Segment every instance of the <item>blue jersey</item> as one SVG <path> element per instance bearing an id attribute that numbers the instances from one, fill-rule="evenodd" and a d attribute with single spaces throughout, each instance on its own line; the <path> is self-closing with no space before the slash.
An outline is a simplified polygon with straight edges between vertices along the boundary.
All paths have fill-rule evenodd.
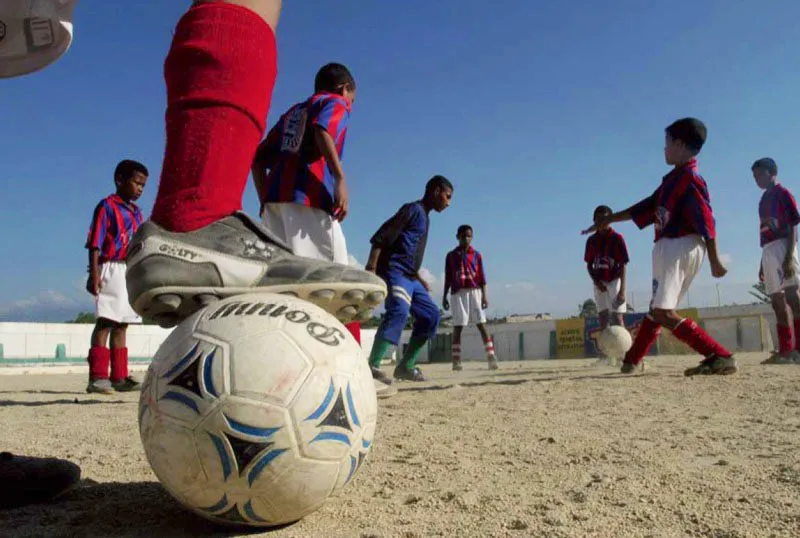
<path id="1" fill-rule="evenodd" d="M 371 244 L 381 248 L 381 252 L 376 269 L 378 275 L 385 275 L 392 271 L 398 271 L 407 276 L 415 276 L 421 267 L 427 240 L 429 225 L 429 216 L 421 201 L 416 201 L 402 206 L 397 213 L 383 224 L 371 239 Z"/>

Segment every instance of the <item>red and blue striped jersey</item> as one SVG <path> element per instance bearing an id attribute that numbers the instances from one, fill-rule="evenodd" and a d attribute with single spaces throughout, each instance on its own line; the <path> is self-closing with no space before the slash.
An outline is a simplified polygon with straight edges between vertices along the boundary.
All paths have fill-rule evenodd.
<path id="1" fill-rule="evenodd" d="M 655 241 L 665 238 L 676 238 L 696 234 L 706 239 L 716 238 L 715 220 L 710 203 L 710 198 L 705 180 L 699 175 L 696 158 L 676 168 L 664 177 L 661 184 L 652 195 L 639 202 L 630 209 L 631 218 L 640 229 L 654 223 L 655 233 Z"/>
<path id="2" fill-rule="evenodd" d="M 759 205 L 760 229 L 760 243 L 762 247 L 778 239 L 787 238 L 791 227 L 797 226 L 800 222 L 800 216 L 796 202 L 792 194 L 783 185 L 777 184 L 767 189 L 762 196 Z"/>
<path id="3" fill-rule="evenodd" d="M 445 289 L 451 288 L 453 294 L 462 289 L 475 289 L 480 288 L 486 284 L 482 258 L 481 254 L 476 250 L 470 246 L 465 250 L 460 246 L 446 254 L 445 267 Z"/>
<path id="4" fill-rule="evenodd" d="M 142 213 L 136 204 L 123 200 L 118 194 L 112 194 L 101 201 L 95 208 L 86 243 L 86 249 L 99 249 L 101 263 L 112 261 L 125 261 L 129 243 L 134 234 L 143 221 Z"/>
<path id="5" fill-rule="evenodd" d="M 609 227 L 606 231 L 593 234 L 587 239 L 584 260 L 589 266 L 590 273 L 593 280 L 607 283 L 620 278 L 623 268 L 629 261 L 629 257 L 626 244 L 623 236 Z"/>
<path id="6" fill-rule="evenodd" d="M 334 141 L 340 160 L 343 154 L 344 144 L 351 114 L 351 103 L 340 95 L 325 92 L 314 95 L 307 100 L 291 107 L 279 120 L 268 134 L 259 156 L 269 171 L 266 178 L 266 198 L 263 203 L 283 202 L 300 204 L 332 212 L 334 205 L 335 180 L 316 143 L 313 130 L 307 127 L 321 128 L 328 132 Z"/>

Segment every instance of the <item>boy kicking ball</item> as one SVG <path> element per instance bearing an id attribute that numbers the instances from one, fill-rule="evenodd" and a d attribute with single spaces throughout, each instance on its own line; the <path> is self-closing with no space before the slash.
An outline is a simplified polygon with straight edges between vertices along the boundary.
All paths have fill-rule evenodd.
<path id="1" fill-rule="evenodd" d="M 484 268 L 481 254 L 471 246 L 474 231 L 470 225 L 460 225 L 457 232 L 458 247 L 446 254 L 445 271 L 445 280 L 442 304 L 445 310 L 451 310 L 454 328 L 452 346 L 452 367 L 454 371 L 462 371 L 461 354 L 461 337 L 463 328 L 471 322 L 476 324 L 484 344 L 489 370 L 498 370 L 498 363 L 495 355 L 494 344 L 485 327 L 486 320 L 485 311 L 488 306 Z M 448 298 L 448 293 L 452 290 L 452 305 Z"/>
<path id="2" fill-rule="evenodd" d="M 779 349 L 761 364 L 789 364 L 800 363 L 800 313 L 800 299 L 798 271 L 799 266 L 796 246 L 797 240 L 797 226 L 800 222 L 800 215 L 794 198 L 788 189 L 778 182 L 778 166 L 772 158 L 761 158 L 753 164 L 751 170 L 756 183 L 764 192 L 759 203 L 760 239 L 762 254 L 759 276 L 765 285 L 765 291 L 770 297 L 776 315 Z M 794 329 L 794 342 L 787 309 L 787 303 L 792 313 Z"/>
<path id="3" fill-rule="evenodd" d="M 727 271 L 720 261 L 717 249 L 715 223 L 706 183 L 699 173 L 697 158 L 706 140 L 707 130 L 702 122 L 694 118 L 685 118 L 676 121 L 666 128 L 665 162 L 675 168 L 665 177 L 654 193 L 626 210 L 605 217 L 582 233 L 594 232 L 604 224 L 633 220 L 641 229 L 653 223 L 655 230 L 655 244 L 653 250 L 653 296 L 648 314 L 644 319 L 632 346 L 626 355 L 621 368 L 622 373 L 631 373 L 643 363 L 643 359 L 659 335 L 662 325 L 670 330 L 676 338 L 685 343 L 704 357 L 700 364 L 685 371 L 685 376 L 704 375 L 728 375 L 738 371 L 733 355 L 692 320 L 679 317 L 675 310 L 687 292 L 707 253 L 713 277 L 722 278 Z"/>

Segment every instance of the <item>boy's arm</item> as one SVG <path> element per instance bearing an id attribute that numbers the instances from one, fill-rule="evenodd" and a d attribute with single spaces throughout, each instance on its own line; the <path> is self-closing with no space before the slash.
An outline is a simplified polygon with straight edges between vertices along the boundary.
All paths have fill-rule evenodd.
<path id="1" fill-rule="evenodd" d="M 87 281 L 87 290 L 92 296 L 97 296 L 100 290 L 100 262 L 99 264 L 100 252 L 98 248 L 91 248 L 88 253 L 89 261 L 89 277 Z"/>
<path id="2" fill-rule="evenodd" d="M 796 253 L 797 231 L 797 226 L 790 226 L 789 229 L 787 238 L 788 242 L 785 258 L 783 262 L 783 266 L 784 278 L 790 278 L 794 276 L 796 270 L 794 262 Z"/>
<path id="3" fill-rule="evenodd" d="M 626 285 L 627 269 L 627 265 L 623 265 L 620 276 L 620 290 L 617 299 L 620 304 L 625 301 L 626 293 Z"/>
<path id="4" fill-rule="evenodd" d="M 478 269 L 477 267 L 478 275 L 477 282 L 480 288 L 482 296 L 482 308 L 484 309 L 488 308 L 488 298 L 486 281 L 483 262 L 481 254 L 478 254 Z"/>
<path id="5" fill-rule="evenodd" d="M 349 197 L 345 175 L 341 162 L 339 158 L 334 139 L 325 128 L 318 126 L 314 130 L 315 142 L 327 165 L 336 183 L 335 188 L 335 195 L 333 213 L 334 217 L 341 222 L 346 216 L 348 211 Z"/>
<path id="6" fill-rule="evenodd" d="M 90 227 L 89 232 L 85 246 L 89 252 L 89 277 L 87 280 L 87 291 L 91 294 L 95 296 L 99 293 L 100 283 L 100 251 L 103 246 L 107 230 L 108 216 L 105 203 L 101 202 L 95 209 Z"/>
<path id="7" fill-rule="evenodd" d="M 382 249 L 378 246 L 373 244 L 371 248 L 368 260 L 365 266 L 365 270 L 369 272 L 375 272 L 378 260 Z"/>
<path id="8" fill-rule="evenodd" d="M 653 223 L 655 219 L 655 210 L 654 205 L 655 197 L 654 193 L 624 210 L 614 213 L 608 216 L 600 223 L 594 224 L 588 228 L 582 231 L 582 235 L 592 233 L 598 230 L 598 224 L 610 224 L 632 220 L 641 228 Z"/>
<path id="9" fill-rule="evenodd" d="M 279 131 L 276 124 L 270 131 L 265 139 L 258 146 L 251 168 L 251 172 L 254 184 L 260 204 L 263 205 L 267 197 L 266 186 L 266 178 L 267 170 L 271 169 L 273 163 L 278 150 L 278 145 Z"/>
<path id="10" fill-rule="evenodd" d="M 448 310 L 448 295 L 450 291 L 452 283 L 451 282 L 450 270 L 451 268 L 451 258 L 449 254 L 446 257 L 444 274 L 445 274 L 444 286 L 443 295 L 443 306 Z"/>

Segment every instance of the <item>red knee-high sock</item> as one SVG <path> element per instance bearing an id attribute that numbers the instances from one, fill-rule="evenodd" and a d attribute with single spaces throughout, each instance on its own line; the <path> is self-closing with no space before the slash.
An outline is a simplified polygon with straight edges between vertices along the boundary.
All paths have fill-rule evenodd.
<path id="1" fill-rule="evenodd" d="M 624 360 L 625 363 L 639 364 L 655 342 L 661 330 L 661 326 L 648 316 L 645 316 L 630 350 L 626 354 Z"/>
<path id="2" fill-rule="evenodd" d="M 129 374 L 128 369 L 128 348 L 115 348 L 111 350 L 111 381 L 121 381 L 128 377 Z"/>
<path id="3" fill-rule="evenodd" d="M 92 346 L 89 351 L 87 360 L 89 364 L 90 374 L 89 373 L 91 379 L 109 379 L 109 365 L 111 360 L 110 351 L 108 348 L 100 346 Z"/>
<path id="4" fill-rule="evenodd" d="M 361 322 L 356 321 L 345 324 L 345 326 L 355 339 L 360 346 L 361 342 Z"/>
<path id="5" fill-rule="evenodd" d="M 689 346 L 704 357 L 718 356 L 725 357 L 730 357 L 732 354 L 707 333 L 692 319 L 685 319 L 678 324 L 672 332 L 675 337 Z"/>
<path id="6" fill-rule="evenodd" d="M 796 319 L 793 321 L 794 331 L 794 349 L 799 350 L 800 352 L 800 319 Z M 792 348 L 790 344 L 790 351 Z"/>
<path id="7" fill-rule="evenodd" d="M 268 24 L 253 11 L 236 5 L 214 2 L 195 5 L 179 21 L 164 68 L 167 89 L 166 146 L 159 187 L 152 215 L 153 220 L 171 231 L 182 232 L 195 230 L 230 215 L 241 208 L 243 194 L 255 151 L 263 134 L 277 70 L 275 35 Z"/>
<path id="8" fill-rule="evenodd" d="M 793 349 L 792 332 L 789 326 L 785 326 L 778 324 L 776 328 L 778 337 L 778 351 L 780 355 L 788 355 Z M 795 327 L 797 327 L 797 322 L 795 322 Z"/>

